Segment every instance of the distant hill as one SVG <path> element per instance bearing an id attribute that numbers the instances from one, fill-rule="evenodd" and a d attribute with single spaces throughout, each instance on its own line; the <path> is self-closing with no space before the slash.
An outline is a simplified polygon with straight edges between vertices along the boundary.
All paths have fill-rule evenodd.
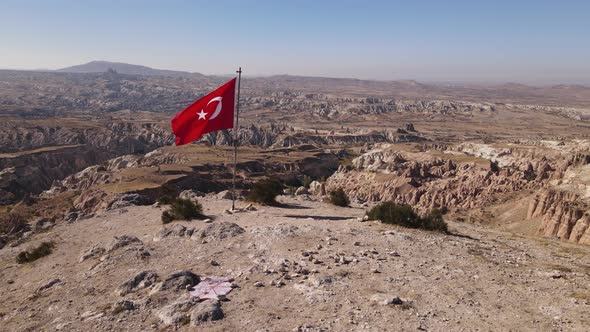
<path id="1" fill-rule="evenodd" d="M 112 69 L 119 73 L 124 74 L 150 76 L 186 77 L 203 76 L 205 75 L 198 73 L 192 73 L 183 71 L 165 70 L 151 68 L 146 66 L 136 65 L 124 63 L 103 61 L 91 61 L 91 62 L 84 64 L 69 67 L 56 70 L 59 72 L 74 73 L 99 73 L 106 72 L 110 69 Z"/>

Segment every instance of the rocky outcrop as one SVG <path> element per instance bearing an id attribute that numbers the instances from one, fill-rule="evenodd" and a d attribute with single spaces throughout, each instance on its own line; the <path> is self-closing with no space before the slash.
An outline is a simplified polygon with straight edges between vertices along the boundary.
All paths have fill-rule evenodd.
<path id="1" fill-rule="evenodd" d="M 269 126 L 258 126 L 252 125 L 248 127 L 240 127 L 237 136 L 239 144 L 243 146 L 248 145 L 264 147 L 269 147 L 276 143 L 281 133 L 287 130 L 287 126 L 283 124 L 283 125 L 270 124 Z M 211 145 L 232 145 L 233 140 L 231 131 L 226 130 L 214 132 L 206 135 L 204 140 Z"/>
<path id="2" fill-rule="evenodd" d="M 0 131 L 0 152 L 26 151 L 42 147 L 55 146 L 80 145 L 111 151 L 113 155 L 120 154 L 145 153 L 165 145 L 170 145 L 174 143 L 174 137 L 170 130 L 155 123 L 127 122 L 98 122 L 88 126 L 63 126 L 58 123 L 54 126 L 23 126 L 21 122 L 9 122 L 2 125 L 2 131 Z"/>
<path id="3" fill-rule="evenodd" d="M 496 112 L 495 104 L 460 101 L 434 100 L 401 100 L 382 98 L 345 98 L 331 97 L 320 94 L 305 94 L 293 92 L 273 93 L 268 96 L 260 96 L 245 98 L 245 104 L 248 109 L 255 110 L 269 109 L 284 112 L 299 112 L 305 110 L 315 117 L 322 119 L 333 119 L 337 117 L 356 115 L 369 115 L 389 113 L 408 113 L 441 114 L 485 112 Z"/>
<path id="4" fill-rule="evenodd" d="M 535 162 L 536 168 L 530 163 L 513 163 L 502 167 L 493 162 L 475 158 L 470 159 L 453 153 L 446 154 L 422 152 L 400 152 L 389 149 L 386 144 L 354 159 L 352 167 L 340 167 L 338 171 L 328 179 L 326 188 L 327 192 L 341 187 L 353 201 L 364 202 L 393 201 L 400 204 L 410 204 L 423 213 L 435 208 L 444 208 L 452 210 L 472 209 L 494 201 L 499 195 L 536 187 L 545 182 L 552 176 L 553 168 L 538 165 L 549 165 L 549 163 Z"/>
<path id="5" fill-rule="evenodd" d="M 38 194 L 42 191 L 49 188 L 55 179 L 62 179 L 71 174 L 92 165 L 100 163 L 112 156 L 109 152 L 81 147 L 71 147 L 48 152 L 28 154 L 12 158 L 0 158 L 0 204 L 7 204 L 31 194 Z"/>
<path id="6" fill-rule="evenodd" d="M 539 220 L 538 234 L 543 236 L 552 237 L 571 242 L 586 244 L 590 244 L 590 215 L 587 204 L 584 201 L 578 194 L 570 192 L 551 189 L 542 189 L 532 198 L 527 215 L 528 219 L 534 219 Z"/>
<path id="7" fill-rule="evenodd" d="M 289 147 L 299 145 L 310 144 L 318 146 L 346 146 L 379 143 L 402 143 L 427 141 L 427 139 L 417 135 L 405 133 L 398 130 L 388 130 L 384 131 L 359 132 L 353 133 L 342 133 L 338 134 L 332 133 L 325 135 L 320 135 L 308 133 L 297 133 L 285 136 L 276 141 L 273 145 L 275 147 Z"/>

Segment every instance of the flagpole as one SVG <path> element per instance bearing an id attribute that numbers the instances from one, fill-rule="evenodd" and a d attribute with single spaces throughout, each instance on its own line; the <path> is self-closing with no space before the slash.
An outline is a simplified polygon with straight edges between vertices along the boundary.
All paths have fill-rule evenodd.
<path id="1" fill-rule="evenodd" d="M 241 67 L 239 67 L 238 71 L 235 72 L 238 73 L 237 105 L 236 108 L 236 118 L 234 130 L 234 137 L 233 141 L 234 149 L 234 162 L 232 182 L 232 211 L 236 210 L 235 209 L 236 189 L 236 184 L 235 179 L 236 181 L 237 159 L 237 152 L 239 121 L 240 94 L 241 73 L 242 73 Z"/>

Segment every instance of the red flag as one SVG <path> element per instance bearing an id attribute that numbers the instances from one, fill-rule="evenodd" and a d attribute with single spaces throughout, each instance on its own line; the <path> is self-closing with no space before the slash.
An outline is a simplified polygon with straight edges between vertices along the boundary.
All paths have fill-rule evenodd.
<path id="1" fill-rule="evenodd" d="M 234 124 L 234 112 L 235 90 L 236 77 L 219 88 L 198 100 L 176 115 L 171 121 L 173 131 L 176 137 L 176 145 L 183 145 L 194 141 L 200 138 L 206 133 L 219 130 L 233 128 Z"/>

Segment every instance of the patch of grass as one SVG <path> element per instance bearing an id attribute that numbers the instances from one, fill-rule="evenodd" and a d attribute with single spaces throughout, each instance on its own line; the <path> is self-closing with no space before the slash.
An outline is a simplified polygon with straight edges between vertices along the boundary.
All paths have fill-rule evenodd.
<path id="1" fill-rule="evenodd" d="M 18 254 L 16 258 L 17 263 L 22 264 L 32 262 L 36 260 L 49 255 L 52 253 L 54 246 L 54 242 L 42 242 L 38 247 L 34 248 L 30 251 L 23 251 Z"/>
<path id="2" fill-rule="evenodd" d="M 12 235 L 29 230 L 29 226 L 25 218 L 20 215 L 16 214 L 10 214 L 6 216 L 1 218 L 0 219 L 0 234 Z"/>
<path id="3" fill-rule="evenodd" d="M 279 180 L 273 179 L 262 179 L 255 183 L 251 192 L 247 199 L 265 205 L 275 206 L 279 204 L 276 201 L 276 196 L 280 195 L 283 191 L 283 186 Z"/>
<path id="4" fill-rule="evenodd" d="M 373 220 L 379 220 L 384 223 L 389 224 L 396 224 L 404 227 L 422 229 L 440 232 L 444 233 L 448 233 L 448 226 L 442 216 L 442 211 L 435 209 L 428 215 L 424 217 L 420 217 L 409 205 L 400 205 L 393 202 L 383 202 L 371 209 L 368 213 L 369 218 Z"/>
<path id="5" fill-rule="evenodd" d="M 201 204 L 190 200 L 186 199 L 175 198 L 170 201 L 170 209 L 166 210 L 162 213 L 162 223 L 166 224 L 171 222 L 175 220 L 186 220 L 201 219 L 205 219 L 206 217 L 203 213 Z"/>
<path id="6" fill-rule="evenodd" d="M 348 197 L 342 188 L 339 188 L 329 193 L 329 200 L 331 204 L 342 207 L 348 207 L 350 203 L 350 201 Z"/>

